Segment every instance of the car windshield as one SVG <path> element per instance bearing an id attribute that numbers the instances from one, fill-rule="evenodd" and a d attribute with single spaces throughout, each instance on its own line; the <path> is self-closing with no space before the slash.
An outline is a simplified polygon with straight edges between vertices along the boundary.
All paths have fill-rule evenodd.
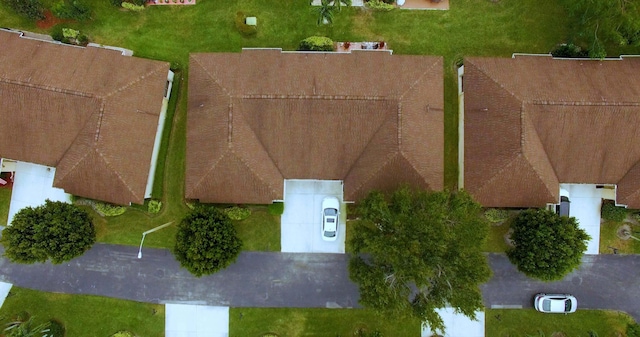
<path id="1" fill-rule="evenodd" d="M 327 208 L 324 210 L 324 214 L 328 216 L 333 216 L 337 215 L 337 209 L 333 208 Z"/>
<path id="2" fill-rule="evenodd" d="M 567 312 L 571 311 L 572 303 L 569 299 L 565 300 L 565 312 Z"/>
<path id="3" fill-rule="evenodd" d="M 324 234 L 325 237 L 335 237 L 336 233 L 335 231 L 325 231 Z"/>

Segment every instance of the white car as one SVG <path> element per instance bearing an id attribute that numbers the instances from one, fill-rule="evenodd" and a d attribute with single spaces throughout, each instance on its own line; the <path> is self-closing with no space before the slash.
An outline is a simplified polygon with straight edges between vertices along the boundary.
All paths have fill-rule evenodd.
<path id="1" fill-rule="evenodd" d="M 340 203 L 338 199 L 334 197 L 325 197 L 322 202 L 322 239 L 326 241 L 334 241 L 337 239 L 339 218 L 339 213 Z"/>
<path id="2" fill-rule="evenodd" d="M 576 311 L 577 307 L 577 300 L 574 296 L 567 294 L 548 294 L 540 293 L 535 296 L 534 302 L 534 306 L 537 311 L 545 313 L 572 313 Z"/>

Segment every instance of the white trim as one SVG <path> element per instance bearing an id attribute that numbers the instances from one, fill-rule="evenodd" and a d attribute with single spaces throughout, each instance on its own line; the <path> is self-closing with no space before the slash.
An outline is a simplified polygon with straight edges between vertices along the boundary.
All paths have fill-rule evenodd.
<path id="1" fill-rule="evenodd" d="M 458 120 L 458 188 L 463 190 L 464 186 L 464 133 L 464 97 L 463 86 L 464 64 L 457 69 L 458 77 L 457 76 L 458 84 L 458 99 L 459 103 Z"/>

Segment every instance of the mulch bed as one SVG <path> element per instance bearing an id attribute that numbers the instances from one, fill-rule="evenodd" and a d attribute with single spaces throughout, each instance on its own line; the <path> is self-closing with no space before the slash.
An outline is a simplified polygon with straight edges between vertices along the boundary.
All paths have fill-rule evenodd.
<path id="1" fill-rule="evenodd" d="M 50 10 L 48 10 L 44 12 L 44 14 L 45 18 L 36 22 L 37 27 L 41 29 L 48 29 L 60 23 L 71 22 L 73 21 L 71 20 L 66 20 L 55 17 Z"/>

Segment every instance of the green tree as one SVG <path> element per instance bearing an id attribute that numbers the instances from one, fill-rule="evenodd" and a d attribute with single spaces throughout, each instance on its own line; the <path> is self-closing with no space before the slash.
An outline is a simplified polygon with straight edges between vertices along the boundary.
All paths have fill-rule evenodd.
<path id="1" fill-rule="evenodd" d="M 450 306 L 469 317 L 475 318 L 475 312 L 483 308 L 481 292 L 479 286 L 490 278 L 491 272 L 482 248 L 488 234 L 488 225 L 482 214 L 481 206 L 464 191 L 454 193 L 444 192 L 415 191 L 405 187 L 397 190 L 388 199 L 380 192 L 372 192 L 358 204 L 357 212 L 362 219 L 356 223 L 350 243 L 354 252 L 349 264 L 350 278 L 359 285 L 361 304 L 387 317 L 415 317 L 428 324 L 433 329 L 444 330 L 443 322 L 436 309 Z"/>
<path id="2" fill-rule="evenodd" d="M 39 0 L 3 0 L 5 4 L 6 4 L 11 8 L 17 13 L 22 16 L 32 20 L 39 20 L 44 18 L 44 8 Z"/>
<path id="3" fill-rule="evenodd" d="M 81 255 L 96 242 L 96 232 L 90 217 L 86 212 L 73 205 L 62 202 L 53 202 L 47 199 L 45 204 L 37 207 L 25 207 L 14 216 L 10 226 L 4 229 L 0 241 L 5 247 L 5 254 L 12 262 L 25 263 L 44 262 L 50 259 L 55 265 L 72 259 Z"/>
<path id="4" fill-rule="evenodd" d="M 179 224 L 174 251 L 176 258 L 182 266 L 198 277 L 212 273 L 225 268 L 235 261 L 241 250 L 242 242 L 237 236 L 235 229 L 230 219 L 224 212 L 212 207 L 198 206 L 185 217 Z"/>
<path id="5" fill-rule="evenodd" d="M 563 0 L 566 8 L 575 25 L 575 39 L 581 41 L 589 47 L 589 56 L 592 58 L 602 58 L 606 57 L 605 44 L 626 45 L 640 45 L 640 8 L 637 0 Z"/>
<path id="6" fill-rule="evenodd" d="M 319 26 L 323 24 L 332 24 L 333 20 L 333 15 L 336 8 L 335 5 L 331 5 L 331 0 L 321 0 L 321 5 L 317 8 L 318 14 L 317 25 Z"/>
<path id="7" fill-rule="evenodd" d="M 511 238 L 514 244 L 514 248 L 508 250 L 507 254 L 511 262 L 515 264 L 520 271 L 529 276 L 546 281 L 559 280 L 580 265 L 582 256 L 587 248 L 587 241 L 591 238 L 584 230 L 579 228 L 577 221 L 574 217 L 561 216 L 552 211 L 544 209 L 530 209 L 520 213 L 511 226 L 513 231 Z"/>

